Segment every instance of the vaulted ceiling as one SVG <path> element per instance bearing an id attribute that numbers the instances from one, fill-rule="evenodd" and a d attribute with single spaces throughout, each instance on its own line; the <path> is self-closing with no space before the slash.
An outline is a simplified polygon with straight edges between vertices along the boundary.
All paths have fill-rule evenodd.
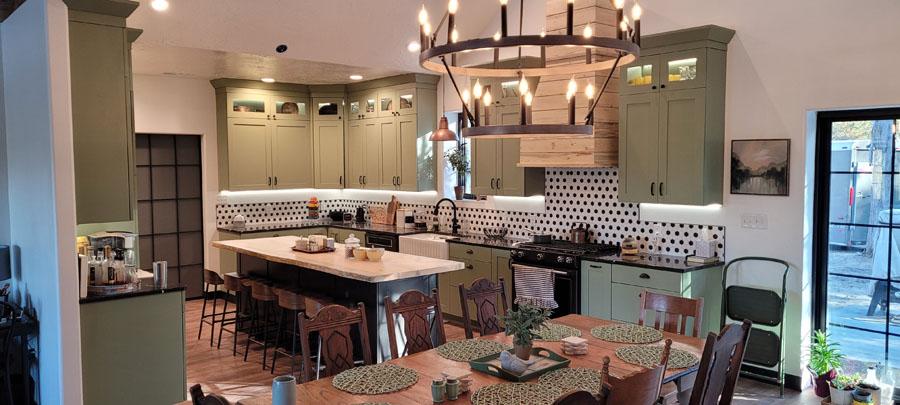
<path id="1" fill-rule="evenodd" d="M 128 20 L 128 26 L 145 30 L 134 46 L 134 70 L 140 74 L 164 74 L 202 78 L 231 77 L 254 79 L 270 75 L 280 81 L 312 83 L 346 83 L 350 73 L 361 74 L 367 79 L 407 72 L 421 71 L 415 54 L 407 50 L 408 43 L 417 39 L 417 15 L 424 0 L 329 0 L 325 1 L 301 0 L 171 0 L 169 9 L 161 13 L 150 8 L 150 0 L 141 0 L 141 5 Z M 457 16 L 457 25 L 462 37 L 481 35 L 498 15 L 499 7 L 495 0 L 463 0 Z M 432 24 L 436 25 L 446 8 L 446 0 L 425 0 Z M 275 53 L 275 47 L 280 44 L 288 44 L 288 50 L 282 54 Z M 527 7 L 532 2 L 543 10 L 545 0 L 525 0 Z"/>

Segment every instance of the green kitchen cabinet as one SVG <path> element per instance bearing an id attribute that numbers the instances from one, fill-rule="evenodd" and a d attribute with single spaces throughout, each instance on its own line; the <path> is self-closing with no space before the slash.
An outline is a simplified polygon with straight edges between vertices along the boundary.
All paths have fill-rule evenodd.
<path id="1" fill-rule="evenodd" d="M 620 78 L 619 139 L 619 200 L 625 202 L 643 202 L 694 205 L 706 205 L 722 202 L 722 187 L 724 171 L 724 118 L 726 51 L 734 31 L 715 25 L 644 36 L 641 56 L 633 63 L 622 67 Z"/>
<path id="2" fill-rule="evenodd" d="M 541 195 L 544 191 L 545 168 L 524 168 L 518 167 L 520 152 L 520 139 L 476 139 L 471 141 L 472 149 L 471 154 L 472 164 L 471 173 L 473 193 L 477 195 L 523 196 Z M 491 108 L 492 120 L 499 120 L 498 123 L 506 125 L 517 124 L 519 120 L 519 106 L 499 106 Z"/>
<path id="3" fill-rule="evenodd" d="M 137 8 L 138 2 L 117 2 L 117 7 L 98 6 L 99 1 L 69 0 L 69 35 L 72 119 L 76 208 L 76 224 L 86 224 L 131 221 L 135 219 L 136 197 L 134 180 L 134 134 L 131 56 L 131 44 L 142 31 L 126 28 L 126 18 Z"/>
<path id="4" fill-rule="evenodd" d="M 508 300 L 507 305 L 511 305 L 513 283 L 512 274 L 512 270 L 510 266 L 511 259 L 509 250 L 501 249 L 492 249 L 492 255 L 496 276 L 494 282 L 498 282 L 501 277 L 504 282 L 504 288 L 507 299 Z M 502 311 L 502 306 L 497 310 Z"/>
<path id="5" fill-rule="evenodd" d="M 330 228 L 324 227 L 315 227 L 313 228 L 306 228 L 300 229 L 296 231 L 297 236 L 303 236 L 307 237 L 311 235 L 327 235 Z"/>
<path id="6" fill-rule="evenodd" d="M 228 122 L 227 137 L 229 190 L 235 191 L 240 190 L 251 190 L 267 188 L 271 186 L 271 172 L 270 161 L 271 145 L 269 137 L 269 121 L 257 119 L 229 118 Z"/>
<path id="7" fill-rule="evenodd" d="M 612 319 L 612 306 L 613 296 L 611 278 L 612 273 L 611 264 L 607 263 L 584 261 L 581 266 L 581 314 L 602 319 Z"/>
<path id="8" fill-rule="evenodd" d="M 348 109 L 348 120 L 352 121 L 357 120 L 371 118 L 378 118 L 378 113 L 376 108 L 377 100 L 377 91 L 361 91 L 359 92 L 351 93 L 349 96 Z"/>
<path id="9" fill-rule="evenodd" d="M 465 266 L 464 270 L 440 274 L 438 282 L 442 311 L 451 321 L 461 320 L 462 310 L 458 286 L 463 285 L 470 287 L 477 278 L 485 278 L 497 284 L 499 277 L 504 277 L 507 299 L 512 300 L 512 274 L 509 266 L 510 258 L 509 251 L 504 249 L 493 249 L 488 247 L 463 244 L 449 242 L 449 260 L 464 262 Z M 474 321 L 475 313 L 474 303 L 470 302 L 470 315 Z M 497 311 L 503 311 L 499 307 Z"/>
<path id="10" fill-rule="evenodd" d="M 365 172 L 366 136 L 366 128 L 365 126 L 366 120 L 355 119 L 348 122 L 347 147 L 346 177 L 345 186 L 348 188 L 363 188 L 363 176 Z"/>
<path id="11" fill-rule="evenodd" d="M 399 146 L 400 146 L 398 118 L 395 116 L 378 119 L 378 125 L 380 137 L 380 143 L 378 147 L 381 153 L 380 160 L 380 171 L 381 175 L 377 182 L 379 188 L 386 190 L 396 189 L 397 185 L 397 180 L 400 170 L 400 159 Z"/>
<path id="12" fill-rule="evenodd" d="M 316 188 L 342 188 L 344 177 L 344 123 L 339 120 L 326 120 L 318 121 L 314 120 L 314 171 Z"/>
<path id="13" fill-rule="evenodd" d="M 336 243 L 342 243 L 352 234 L 356 238 L 360 240 L 361 245 L 365 245 L 366 232 L 361 230 L 348 229 L 332 227 L 329 226 L 327 236 L 334 238 Z"/>

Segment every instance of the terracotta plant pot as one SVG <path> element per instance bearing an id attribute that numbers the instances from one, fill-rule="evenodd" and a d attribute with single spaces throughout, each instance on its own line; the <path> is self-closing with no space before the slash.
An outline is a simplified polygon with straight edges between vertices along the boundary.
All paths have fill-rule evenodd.
<path id="1" fill-rule="evenodd" d="M 531 353 L 533 344 L 529 344 L 527 345 L 514 345 L 514 349 L 515 355 L 519 358 L 523 360 L 529 360 Z"/>
<path id="2" fill-rule="evenodd" d="M 456 200 L 462 200 L 464 195 L 465 187 L 466 186 L 454 186 L 454 189 Z"/>
<path id="3" fill-rule="evenodd" d="M 829 397 L 829 391 L 830 387 L 829 382 L 835 378 L 837 374 L 836 370 L 832 370 L 827 373 L 821 375 L 817 375 L 810 369 L 807 370 L 813 375 L 814 389 L 816 395 L 821 398 Z"/>

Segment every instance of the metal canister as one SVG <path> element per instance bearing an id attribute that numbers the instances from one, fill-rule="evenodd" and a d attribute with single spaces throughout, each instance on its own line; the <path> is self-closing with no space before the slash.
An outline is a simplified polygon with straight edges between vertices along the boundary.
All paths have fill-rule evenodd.
<path id="1" fill-rule="evenodd" d="M 158 261 L 152 263 L 154 286 L 157 288 L 166 288 L 168 284 L 167 281 L 167 261 Z"/>

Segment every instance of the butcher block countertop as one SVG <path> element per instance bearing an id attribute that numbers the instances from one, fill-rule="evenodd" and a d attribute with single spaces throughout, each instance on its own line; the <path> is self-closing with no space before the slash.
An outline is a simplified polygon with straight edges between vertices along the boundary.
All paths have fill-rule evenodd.
<path id="1" fill-rule="evenodd" d="M 386 251 L 381 261 L 376 262 L 345 257 L 343 244 L 335 243 L 336 252 L 311 254 L 291 250 L 299 236 L 282 236 L 280 237 L 211 242 L 213 247 L 224 249 L 270 261 L 315 270 L 345 278 L 374 283 L 391 281 L 456 271 L 464 269 L 464 263 L 455 261 L 431 258 Z"/>

